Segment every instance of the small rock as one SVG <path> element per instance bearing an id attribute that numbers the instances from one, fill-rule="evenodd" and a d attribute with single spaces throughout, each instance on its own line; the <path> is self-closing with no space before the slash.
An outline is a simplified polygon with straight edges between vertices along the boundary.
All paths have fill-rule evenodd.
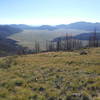
<path id="1" fill-rule="evenodd" d="M 42 87 L 41 88 L 40 86 L 39 91 L 44 91 L 46 89 Z"/>
<path id="2" fill-rule="evenodd" d="M 81 55 L 87 55 L 89 53 L 85 51 L 81 51 L 80 54 Z"/>

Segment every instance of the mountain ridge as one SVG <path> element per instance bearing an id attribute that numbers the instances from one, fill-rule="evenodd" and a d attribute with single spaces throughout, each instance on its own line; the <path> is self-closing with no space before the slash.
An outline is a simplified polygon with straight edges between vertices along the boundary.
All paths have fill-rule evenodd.
<path id="1" fill-rule="evenodd" d="M 46 29 L 49 30 L 62 29 L 80 29 L 87 30 L 91 30 L 92 31 L 96 26 L 97 30 L 99 30 L 100 32 L 100 22 L 96 22 L 96 23 L 91 22 L 79 21 L 81 22 L 77 22 L 68 24 L 64 24 L 54 25 L 55 26 L 51 25 L 44 25 L 36 26 L 21 24 L 13 24 L 9 25 L 12 27 L 16 27 L 22 29 L 37 29 L 42 30 Z"/>

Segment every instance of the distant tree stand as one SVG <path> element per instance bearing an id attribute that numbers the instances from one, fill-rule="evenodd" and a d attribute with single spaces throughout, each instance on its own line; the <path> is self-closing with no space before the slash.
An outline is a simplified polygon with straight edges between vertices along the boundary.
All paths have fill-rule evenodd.
<path id="1" fill-rule="evenodd" d="M 93 33 L 92 34 L 89 38 L 89 47 L 99 47 L 99 40 L 98 40 L 96 28 L 95 28 Z"/>

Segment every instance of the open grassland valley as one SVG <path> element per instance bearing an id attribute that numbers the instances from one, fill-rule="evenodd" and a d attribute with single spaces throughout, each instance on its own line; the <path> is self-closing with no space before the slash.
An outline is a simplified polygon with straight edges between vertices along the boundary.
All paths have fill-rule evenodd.
<path id="1" fill-rule="evenodd" d="M 36 54 L 24 55 L 18 55 L 14 56 L 2 57 L 0 59 L 0 100 L 100 100 L 100 48 L 91 48 L 89 49 L 85 49 L 83 50 L 87 52 L 87 55 L 81 55 L 80 52 L 82 51 L 64 52 L 49 52 Z"/>

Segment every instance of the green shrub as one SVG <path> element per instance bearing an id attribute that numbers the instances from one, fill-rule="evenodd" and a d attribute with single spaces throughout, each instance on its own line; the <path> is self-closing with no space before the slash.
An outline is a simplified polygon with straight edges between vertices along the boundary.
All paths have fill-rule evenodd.
<path id="1" fill-rule="evenodd" d="M 12 65 L 16 65 L 16 62 L 14 61 L 15 57 L 13 56 L 11 57 L 7 57 L 3 59 L 0 63 L 0 68 L 7 69 L 11 67 Z"/>

